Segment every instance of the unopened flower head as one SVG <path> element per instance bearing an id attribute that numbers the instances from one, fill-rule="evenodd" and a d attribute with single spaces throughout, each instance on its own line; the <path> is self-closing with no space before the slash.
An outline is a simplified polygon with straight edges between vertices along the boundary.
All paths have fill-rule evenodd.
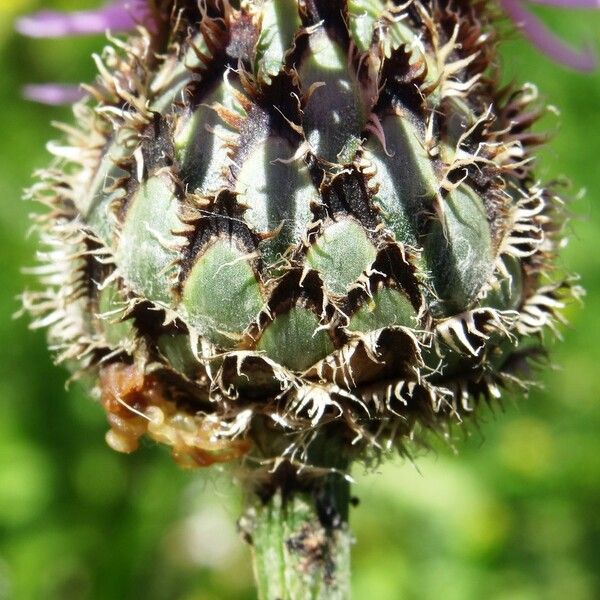
<path id="1" fill-rule="evenodd" d="M 38 270 L 42 289 L 24 295 L 36 327 L 47 327 L 59 361 L 92 377 L 109 421 L 108 443 L 117 450 L 132 452 L 143 434 L 172 447 L 176 459 L 185 465 L 205 465 L 246 457 L 268 462 L 288 458 L 319 467 L 310 449 L 329 443 L 345 464 L 396 449 L 402 452 L 430 430 L 447 434 L 483 403 L 496 402 L 504 389 L 526 390 L 530 363 L 543 355 L 542 332 L 557 328 L 564 303 L 578 291 L 555 266 L 555 254 L 564 241 L 565 210 L 557 189 L 538 180 L 534 155 L 547 136 L 532 128 L 544 111 L 533 85 L 510 89 L 498 86 L 496 57 L 498 6 L 493 2 L 349 0 L 195 1 L 173 0 L 159 4 L 115 3 L 96 11 L 61 15 L 46 12 L 21 20 L 20 31 L 37 36 L 132 30 L 95 58 L 100 74 L 74 109 L 78 126 L 64 126 L 65 140 L 50 145 L 56 159 L 30 193 L 50 209 L 40 224 L 43 263 Z M 584 69 L 591 66 L 591 55 L 575 53 L 539 34 L 539 26 L 517 1 L 503 0 L 502 7 L 535 43 L 557 59 Z M 36 98 L 53 102 L 74 91 L 53 87 L 28 90 Z"/>

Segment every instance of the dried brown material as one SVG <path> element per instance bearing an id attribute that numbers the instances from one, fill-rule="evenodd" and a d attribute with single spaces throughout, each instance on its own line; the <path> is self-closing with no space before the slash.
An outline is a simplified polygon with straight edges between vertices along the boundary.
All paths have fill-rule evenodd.
<path id="1" fill-rule="evenodd" d="M 218 423 L 203 415 L 192 415 L 177 408 L 176 403 L 165 398 L 161 384 L 154 376 L 146 375 L 135 365 L 114 363 L 100 370 L 101 403 L 106 411 L 110 429 L 106 436 L 107 443 L 116 451 L 129 453 L 137 449 L 140 436 L 147 434 L 156 441 L 171 447 L 174 459 L 182 466 L 187 467 L 199 466 L 205 467 L 239 458 L 249 451 L 251 444 L 246 440 L 218 439 Z"/>

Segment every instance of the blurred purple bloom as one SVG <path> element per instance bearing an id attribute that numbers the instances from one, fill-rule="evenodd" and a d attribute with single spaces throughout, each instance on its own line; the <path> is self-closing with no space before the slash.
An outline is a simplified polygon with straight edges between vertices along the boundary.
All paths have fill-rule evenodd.
<path id="1" fill-rule="evenodd" d="M 525 8 L 525 4 L 538 4 L 566 8 L 600 9 L 600 0 L 498 0 L 504 10 L 529 40 L 542 52 L 557 62 L 576 70 L 587 71 L 595 70 L 597 63 L 597 57 L 594 51 L 589 47 L 579 51 L 569 46 L 554 34 L 535 16 Z"/>
<path id="2" fill-rule="evenodd" d="M 117 0 L 99 9 L 73 12 L 69 13 L 54 11 L 43 11 L 23 17 L 17 21 L 16 27 L 19 32 L 30 37 L 41 37 L 45 38 L 103 33 L 107 30 L 118 32 L 130 30 L 138 23 L 144 20 L 147 13 L 147 8 L 145 0 Z"/>
<path id="3" fill-rule="evenodd" d="M 85 94 L 84 90 L 79 85 L 63 85 L 49 83 L 51 84 L 28 84 L 23 90 L 23 94 L 26 98 L 35 102 L 51 105 L 58 105 L 71 104 L 83 98 Z"/>
<path id="4" fill-rule="evenodd" d="M 116 0 L 98 9 L 72 12 L 43 11 L 20 18 L 16 24 L 16 29 L 25 36 L 40 38 L 49 38 L 102 33 L 108 30 L 116 32 L 128 31 L 148 18 L 147 0 Z M 27 85 L 24 90 L 24 96 L 33 101 L 51 105 L 70 104 L 84 97 L 84 91 L 78 86 L 62 85 L 52 84 Z"/>

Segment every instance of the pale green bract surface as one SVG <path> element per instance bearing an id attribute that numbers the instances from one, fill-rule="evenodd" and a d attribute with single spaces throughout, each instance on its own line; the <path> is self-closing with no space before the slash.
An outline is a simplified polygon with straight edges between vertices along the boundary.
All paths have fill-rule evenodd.
<path id="1" fill-rule="evenodd" d="M 309 310 L 301 307 L 294 307 L 291 311 L 276 317 L 272 324 L 268 327 L 262 336 L 257 348 L 262 351 L 270 358 L 293 370 L 303 371 L 326 356 L 333 350 L 333 346 L 325 330 L 319 328 L 319 321 L 315 314 Z"/>
<path id="2" fill-rule="evenodd" d="M 222 346 L 233 346 L 253 319 L 257 316 L 263 305 L 263 300 L 259 285 L 245 255 L 225 241 L 218 241 L 207 249 L 196 263 L 186 282 L 182 297 L 182 306 L 187 321 L 205 337 Z"/>
<path id="3" fill-rule="evenodd" d="M 433 279 L 435 290 L 445 313 L 452 314 L 471 304 L 484 284 L 490 277 L 494 267 L 490 234 L 484 207 L 479 197 L 466 186 L 461 186 L 449 193 L 444 206 L 443 221 L 435 224 L 428 236 L 425 246 L 425 260 Z"/>
<path id="4" fill-rule="evenodd" d="M 306 260 L 307 265 L 320 273 L 328 290 L 333 294 L 342 295 L 348 291 L 348 287 L 358 279 L 362 273 L 367 270 L 375 258 L 376 252 L 374 247 L 358 224 L 350 220 L 345 220 L 331 225 L 324 230 L 323 234 L 315 243 L 307 255 Z"/>
<path id="5" fill-rule="evenodd" d="M 261 244 L 262 258 L 268 266 L 280 262 L 288 249 L 300 243 L 313 218 L 310 209 L 310 202 L 318 196 L 309 178 L 308 169 L 289 163 L 295 149 L 286 141 L 278 137 L 269 137 L 251 154 L 240 172 L 236 187 L 240 199 L 248 208 L 245 214 L 246 221 L 254 230 L 262 234 L 277 233 L 274 237 L 264 240 Z"/>
<path id="6" fill-rule="evenodd" d="M 304 110 L 306 137 L 311 147 L 317 156 L 332 163 L 344 163 L 351 160 L 357 147 L 361 131 L 366 121 L 365 112 L 355 79 L 350 71 L 345 52 L 321 27 L 309 36 L 310 56 L 300 69 L 299 73 L 303 84 L 303 92 L 310 95 Z"/>
<path id="7" fill-rule="evenodd" d="M 158 303 L 169 304 L 172 300 L 171 288 L 175 281 L 175 272 L 174 261 L 177 256 L 178 237 L 173 233 L 180 224 L 178 217 L 178 204 L 173 191 L 173 185 L 167 177 L 155 176 L 143 184 L 131 200 L 132 204 L 120 234 L 120 239 L 116 256 L 126 280 L 134 292 Z"/>
<path id="8" fill-rule="evenodd" d="M 400 291 L 388 288 L 382 288 L 374 293 L 372 298 L 354 314 L 348 326 L 349 330 L 367 333 L 385 327 L 416 327 L 419 322 L 414 308 L 406 296 Z"/>

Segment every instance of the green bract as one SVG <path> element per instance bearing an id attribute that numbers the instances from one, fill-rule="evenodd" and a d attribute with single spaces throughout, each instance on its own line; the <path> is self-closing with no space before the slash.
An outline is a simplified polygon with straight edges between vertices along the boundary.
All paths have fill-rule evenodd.
<path id="1" fill-rule="evenodd" d="M 564 219 L 560 198 L 534 178 L 531 150 L 545 139 L 529 129 L 541 113 L 534 88 L 500 89 L 494 75 L 495 47 L 484 3 L 468 1 L 301 0 L 179 1 L 161 9 L 155 29 L 139 31 L 99 56 L 100 75 L 87 100 L 75 107 L 77 126 L 66 128 L 66 142 L 51 146 L 57 159 L 32 193 L 50 208 L 41 225 L 43 291 L 28 293 L 24 299 L 38 326 L 48 326 L 59 360 L 93 377 L 110 422 L 109 443 L 118 450 L 132 451 L 143 434 L 170 445 L 182 463 L 205 465 L 246 455 L 267 461 L 285 455 L 310 464 L 310 442 L 322 431 L 346 442 L 347 461 L 392 447 L 403 449 L 426 428 L 445 429 L 508 385 L 518 385 L 527 358 L 540 352 L 540 331 L 554 323 L 570 287 L 551 267 Z"/>

